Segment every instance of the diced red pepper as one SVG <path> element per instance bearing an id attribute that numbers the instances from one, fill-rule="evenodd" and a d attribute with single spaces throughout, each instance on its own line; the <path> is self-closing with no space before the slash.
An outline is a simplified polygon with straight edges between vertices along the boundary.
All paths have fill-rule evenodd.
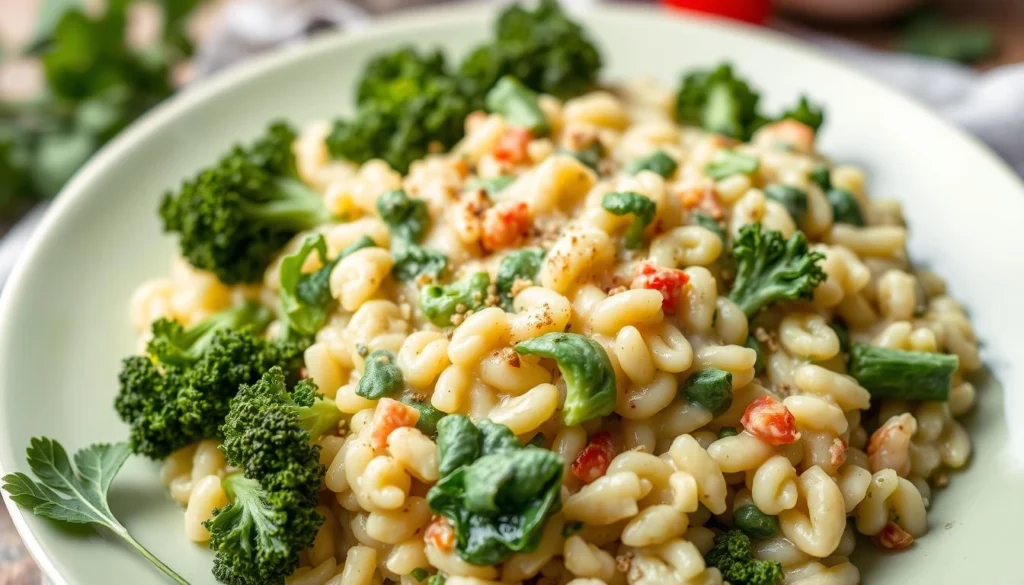
<path id="1" fill-rule="evenodd" d="M 494 158 L 500 162 L 515 165 L 524 162 L 528 159 L 528 153 L 527 148 L 532 138 L 530 131 L 526 129 L 517 127 L 510 127 L 506 129 L 492 152 Z"/>
<path id="2" fill-rule="evenodd" d="M 773 397 L 765 395 L 753 401 L 746 409 L 741 419 L 741 423 L 746 430 L 769 444 L 777 446 L 791 444 L 798 440 L 800 435 L 796 429 L 795 418 L 785 405 Z"/>
<path id="3" fill-rule="evenodd" d="M 455 541 L 455 533 L 453 528 L 447 519 L 441 516 L 434 516 L 424 532 L 424 541 L 432 545 L 441 552 L 449 552 L 453 548 Z"/>
<path id="4" fill-rule="evenodd" d="M 529 234 L 532 226 L 532 216 L 528 204 L 524 202 L 503 202 L 486 210 L 483 214 L 481 229 L 481 243 L 484 248 L 491 251 L 514 246 Z"/>
<path id="5" fill-rule="evenodd" d="M 650 289 L 659 291 L 663 297 L 663 312 L 670 314 L 675 313 L 683 293 L 683 289 L 688 282 L 689 278 L 687 274 L 681 270 L 662 267 L 650 262 L 645 261 L 637 266 L 630 288 L 635 289 Z"/>
<path id="6" fill-rule="evenodd" d="M 600 432 L 592 437 L 587 445 L 577 456 L 571 465 L 571 471 L 576 478 L 587 484 L 591 483 L 606 474 L 609 466 L 616 453 L 612 440 L 612 435 L 608 432 Z"/>
<path id="7" fill-rule="evenodd" d="M 830 458 L 830 462 L 833 467 L 837 469 L 845 463 L 848 452 L 848 445 L 847 441 L 837 437 L 830 446 L 829 450 Z"/>
<path id="8" fill-rule="evenodd" d="M 380 452 L 386 448 L 388 436 L 396 429 L 402 427 L 415 427 L 420 416 L 419 411 L 398 401 L 388 398 L 382 398 L 378 403 L 371 422 L 370 435 L 372 447 Z"/>
<path id="9" fill-rule="evenodd" d="M 913 536 L 907 532 L 895 522 L 889 521 L 879 533 L 873 536 L 872 540 L 878 547 L 891 550 L 902 550 L 908 548 L 913 544 L 914 540 Z"/>
<path id="10" fill-rule="evenodd" d="M 687 210 L 704 212 L 716 220 L 722 220 L 724 216 L 724 208 L 713 186 L 704 186 L 689 189 L 680 193 L 680 200 L 682 204 Z"/>

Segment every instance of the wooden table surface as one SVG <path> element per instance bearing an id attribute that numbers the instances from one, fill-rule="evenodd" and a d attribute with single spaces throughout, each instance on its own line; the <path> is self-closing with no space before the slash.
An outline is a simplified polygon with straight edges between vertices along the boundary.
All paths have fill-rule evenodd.
<path id="1" fill-rule="evenodd" d="M 965 2 L 942 0 L 948 14 L 970 21 L 983 22 L 993 27 L 1000 37 L 1001 49 L 999 54 L 989 61 L 978 65 L 978 69 L 986 69 L 1003 64 L 1024 62 L 1024 1 L 1008 0 L 969 0 Z M 0 505 L 0 585 L 39 585 L 41 577 L 36 566 L 25 550 L 5 508 Z M 899 32 L 898 24 L 888 23 L 851 26 L 803 23 L 818 30 L 854 40 L 882 49 L 890 49 Z M 0 0 L 0 36 L 8 45 L 25 37 L 36 7 L 42 0 Z M 0 90 L 19 81 L 10 79 L 18 75 L 32 77 L 32 71 L 22 71 L 0 76 Z"/>

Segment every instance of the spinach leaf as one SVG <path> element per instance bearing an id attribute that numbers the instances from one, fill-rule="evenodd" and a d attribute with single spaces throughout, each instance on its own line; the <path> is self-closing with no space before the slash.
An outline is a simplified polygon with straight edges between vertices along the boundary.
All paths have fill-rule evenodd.
<path id="1" fill-rule="evenodd" d="M 624 170 L 627 174 L 634 175 L 643 170 L 655 172 L 665 178 L 669 178 L 676 172 L 678 165 L 675 160 L 662 150 L 658 150 L 650 155 L 636 160 L 627 165 Z"/>
<path id="2" fill-rule="evenodd" d="M 508 312 L 513 312 L 513 295 L 512 291 L 517 280 L 535 282 L 545 256 L 545 250 L 538 248 L 524 248 L 510 253 L 502 259 L 497 272 L 495 282 L 499 298 L 504 309 Z"/>
<path id="3" fill-rule="evenodd" d="M 481 448 L 481 433 L 469 418 L 462 415 L 452 414 L 441 419 L 437 425 L 438 435 L 437 443 L 439 455 L 439 473 L 442 478 L 457 469 L 472 462 L 480 456 Z"/>
<path id="4" fill-rule="evenodd" d="M 525 86 L 517 79 L 511 76 L 505 76 L 488 92 L 485 98 L 485 104 L 488 111 L 501 114 L 510 125 L 524 128 L 530 131 L 533 136 L 540 136 L 548 132 L 549 128 L 547 119 L 537 102 L 537 94 Z"/>
<path id="5" fill-rule="evenodd" d="M 656 204 L 651 199 L 644 195 L 632 192 L 612 192 L 606 194 L 602 201 L 602 206 L 606 211 L 619 216 L 630 214 L 634 217 L 625 236 L 625 248 L 630 250 L 642 247 L 644 238 L 644 230 L 654 219 L 656 212 Z"/>
<path id="6" fill-rule="evenodd" d="M 426 204 L 423 200 L 411 198 L 402 190 L 393 190 L 380 196 L 376 203 L 377 210 L 382 220 L 387 223 L 391 232 L 400 239 L 410 242 L 418 242 L 430 227 L 430 217 Z"/>
<path id="7" fill-rule="evenodd" d="M 733 151 L 719 151 L 710 162 L 705 165 L 704 170 L 707 176 L 717 181 L 737 174 L 750 175 L 756 172 L 759 168 L 759 160 L 753 156 Z"/>

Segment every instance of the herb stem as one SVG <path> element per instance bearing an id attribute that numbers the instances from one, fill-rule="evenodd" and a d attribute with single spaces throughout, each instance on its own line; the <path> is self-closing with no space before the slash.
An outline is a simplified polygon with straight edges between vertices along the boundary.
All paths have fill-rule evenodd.
<path id="1" fill-rule="evenodd" d="M 190 585 L 190 583 L 178 574 L 154 555 L 133 537 L 122 526 L 115 530 L 115 533 L 127 542 L 143 556 L 179 585 Z"/>

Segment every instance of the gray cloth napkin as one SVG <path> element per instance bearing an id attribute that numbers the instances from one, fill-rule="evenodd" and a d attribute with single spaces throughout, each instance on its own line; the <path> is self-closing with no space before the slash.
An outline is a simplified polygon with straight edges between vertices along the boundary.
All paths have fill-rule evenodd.
<path id="1" fill-rule="evenodd" d="M 932 107 L 943 117 L 959 125 L 982 140 L 1003 157 L 1018 173 L 1024 176 L 1024 64 L 1010 65 L 982 73 L 953 63 L 907 55 L 884 52 L 819 34 L 784 22 L 779 29 L 816 45 L 821 49 L 910 94 Z M 297 42 L 325 28 L 355 29 L 369 24 L 373 15 L 408 6 L 432 3 L 438 0 L 361 0 L 359 5 L 341 0 L 238 0 L 228 4 L 210 36 L 199 49 L 195 68 L 200 79 L 250 56 L 280 45 Z M 28 216 L 0 242 L 0 286 L 5 279 L 42 214 L 35 212 Z M 562 0 L 576 10 L 585 10 L 594 0 Z"/>

